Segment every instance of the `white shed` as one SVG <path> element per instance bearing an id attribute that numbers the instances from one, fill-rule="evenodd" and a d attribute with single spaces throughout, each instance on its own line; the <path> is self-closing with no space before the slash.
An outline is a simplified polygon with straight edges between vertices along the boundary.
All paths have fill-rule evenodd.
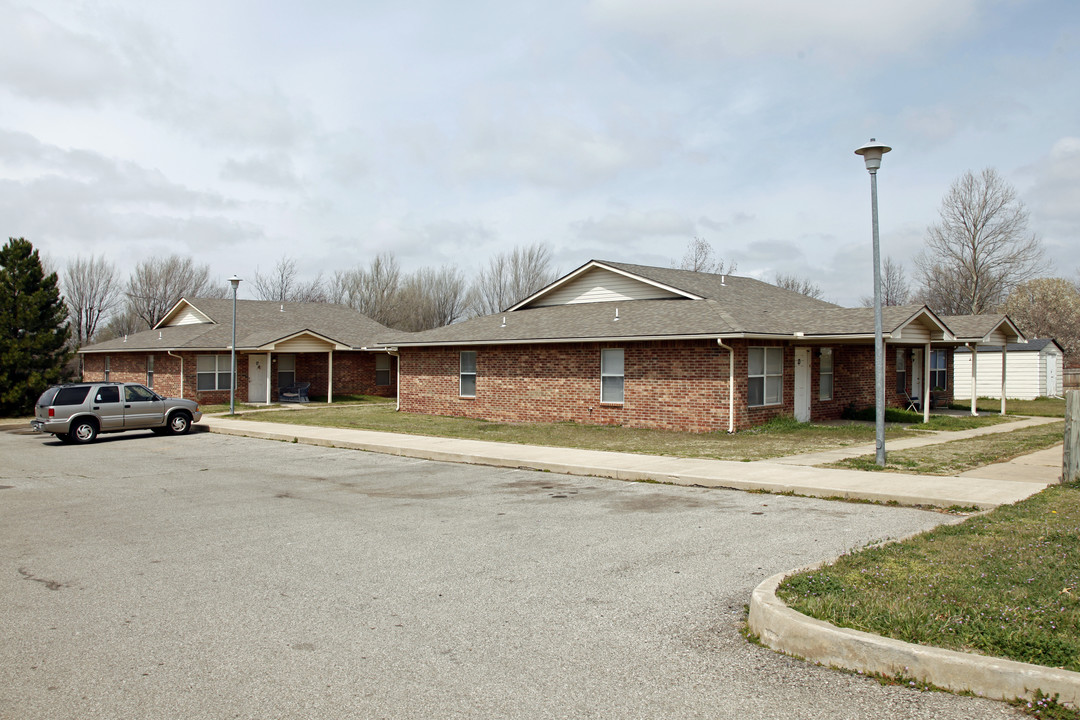
<path id="1" fill-rule="evenodd" d="M 1006 345 L 1006 397 L 1027 400 L 1042 396 L 1061 396 L 1063 392 L 1063 349 L 1054 339 L 1034 339 L 1024 343 Z M 977 397 L 1001 398 L 1001 379 L 1002 357 L 1000 346 L 988 346 L 978 345 L 977 350 Z M 971 350 L 967 347 L 957 347 L 954 356 L 954 396 L 960 398 L 971 397 Z"/>

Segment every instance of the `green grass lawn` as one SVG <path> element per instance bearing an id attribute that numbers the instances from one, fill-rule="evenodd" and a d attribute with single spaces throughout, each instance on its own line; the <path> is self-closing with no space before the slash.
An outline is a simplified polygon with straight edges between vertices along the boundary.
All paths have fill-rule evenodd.
<path id="1" fill-rule="evenodd" d="M 797 611 L 838 625 L 914 643 L 1080 671 L 1080 483 L 1052 487 L 1028 499 L 969 519 L 958 525 L 944 526 L 906 541 L 854 552 L 828 567 L 787 577 L 777 595 Z"/>
<path id="2" fill-rule="evenodd" d="M 362 395 L 341 395 L 335 397 L 330 407 L 334 408 L 351 405 L 377 403 L 394 403 L 393 399 L 378 396 Z M 200 404 L 200 410 L 205 414 L 228 412 L 230 407 L 228 403 L 217 403 L 215 404 Z M 236 411 L 267 410 L 275 405 L 268 406 L 263 404 L 234 403 Z M 312 396 L 307 406 L 326 404 L 325 396 Z"/>
<path id="3" fill-rule="evenodd" d="M 1006 411 L 1008 415 L 1021 415 L 1055 417 L 1064 417 L 1065 411 L 1065 400 L 1060 398 L 1040 397 L 1033 400 L 1026 400 L 1006 399 Z M 979 397 L 976 401 L 976 410 L 990 412 L 1000 412 L 1000 399 Z M 970 399 L 959 399 L 949 404 L 950 408 L 970 410 Z"/>
<path id="4" fill-rule="evenodd" d="M 1006 461 L 1015 457 L 1052 446 L 1063 441 L 1064 423 L 1060 422 L 1005 432 L 898 451 L 889 451 L 886 443 L 886 465 L 884 469 L 877 466 L 873 455 L 865 455 L 828 464 L 824 467 L 939 475 L 955 475 L 965 471 L 993 463 Z"/>
<path id="5" fill-rule="evenodd" d="M 725 432 L 693 433 L 565 423 L 531 423 L 525 424 L 490 422 L 472 419 L 396 412 L 393 405 L 384 404 L 327 409 L 306 408 L 304 412 L 288 411 L 252 413 L 244 418 L 256 421 L 353 428 L 390 432 L 646 454 L 738 460 L 756 460 L 874 442 L 874 427 L 859 424 L 822 426 L 797 423 L 792 418 L 780 419 L 762 427 L 729 435 Z M 887 438 L 911 437 L 917 434 L 900 427 L 888 429 Z"/>

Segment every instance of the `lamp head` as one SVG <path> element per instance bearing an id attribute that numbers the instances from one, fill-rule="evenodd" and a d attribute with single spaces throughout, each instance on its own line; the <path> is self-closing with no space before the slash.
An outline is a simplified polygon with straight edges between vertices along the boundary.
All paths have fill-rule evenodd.
<path id="1" fill-rule="evenodd" d="M 231 276 L 228 280 L 234 292 L 236 291 L 242 279 L 235 275 Z"/>
<path id="2" fill-rule="evenodd" d="M 892 148 L 876 141 L 876 139 L 872 138 L 869 142 L 855 150 L 855 154 L 863 156 L 867 171 L 876 172 L 880 167 L 883 154 L 889 152 Z"/>

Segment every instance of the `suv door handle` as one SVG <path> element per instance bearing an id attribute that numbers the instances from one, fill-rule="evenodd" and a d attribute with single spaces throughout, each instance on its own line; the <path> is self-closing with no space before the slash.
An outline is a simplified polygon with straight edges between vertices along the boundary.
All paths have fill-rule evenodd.
<path id="1" fill-rule="evenodd" d="M 127 409 L 130 409 L 131 407 L 131 405 L 130 404 L 126 404 L 123 406 Z"/>

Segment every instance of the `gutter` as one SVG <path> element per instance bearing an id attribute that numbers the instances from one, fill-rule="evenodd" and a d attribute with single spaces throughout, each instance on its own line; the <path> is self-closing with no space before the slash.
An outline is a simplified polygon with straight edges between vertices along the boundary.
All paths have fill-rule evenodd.
<path id="1" fill-rule="evenodd" d="M 735 421 L 734 417 L 735 411 L 734 399 L 735 375 L 735 370 L 734 351 L 733 347 L 724 345 L 722 338 L 718 337 L 716 340 L 719 347 L 728 351 L 729 355 L 729 384 L 728 388 L 729 400 L 729 419 L 727 432 L 732 435 L 735 431 Z"/>

